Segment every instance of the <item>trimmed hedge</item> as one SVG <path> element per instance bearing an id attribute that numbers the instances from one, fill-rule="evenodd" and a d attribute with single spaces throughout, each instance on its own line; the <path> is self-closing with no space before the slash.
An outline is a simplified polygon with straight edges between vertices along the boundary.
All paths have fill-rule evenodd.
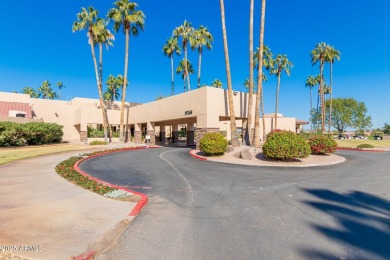
<path id="1" fill-rule="evenodd" d="M 11 122 L 0 122 L 0 147 L 14 146 L 33 145 L 40 145 L 54 143 L 58 143 L 62 140 L 63 132 L 63 126 L 53 123 L 42 123 L 32 122 L 23 124 Z"/>
<path id="2" fill-rule="evenodd" d="M 307 158 L 310 154 L 310 147 L 303 137 L 298 135 L 294 132 L 282 130 L 276 130 L 269 133 L 264 144 L 262 148 L 263 153 L 266 157 L 281 160 L 287 161 L 291 161 L 296 158 Z"/>
<path id="3" fill-rule="evenodd" d="M 90 141 L 89 145 L 107 145 L 107 142 L 103 141 L 96 140 L 91 142 Z"/>
<path id="4" fill-rule="evenodd" d="M 312 136 L 309 140 L 310 149 L 312 154 L 317 154 L 321 155 L 330 154 L 335 152 L 337 148 L 337 143 L 335 140 L 331 139 L 331 137 L 323 135 L 315 135 L 317 136 Z"/>
<path id="5" fill-rule="evenodd" d="M 200 143 L 200 150 L 205 153 L 205 154 L 210 156 L 217 155 L 221 155 L 225 153 L 226 152 L 228 143 L 224 136 L 220 133 L 216 132 L 211 132 L 213 133 L 207 133 L 201 138 Z"/>
<path id="6" fill-rule="evenodd" d="M 358 148 L 374 148 L 374 146 L 370 144 L 361 144 L 356 147 Z"/>

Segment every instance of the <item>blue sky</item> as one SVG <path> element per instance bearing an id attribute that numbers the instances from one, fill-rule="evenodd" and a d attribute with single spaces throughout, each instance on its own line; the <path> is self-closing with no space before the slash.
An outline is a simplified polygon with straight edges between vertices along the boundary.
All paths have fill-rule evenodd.
<path id="1" fill-rule="evenodd" d="M 335 47 L 342 53 L 341 61 L 334 64 L 334 97 L 351 97 L 366 103 L 368 114 L 372 116 L 374 127 L 381 127 L 386 123 L 390 123 L 390 115 L 387 109 L 390 96 L 390 54 L 388 50 L 390 43 L 390 0 L 367 1 L 313 0 L 281 0 L 267 2 L 265 42 L 275 54 L 286 54 L 294 64 L 290 77 L 282 76 L 279 104 L 279 111 L 285 115 L 307 120 L 309 116 L 309 89 L 305 87 L 305 81 L 308 76 L 318 74 L 318 66 L 311 66 L 309 54 L 317 43 L 323 41 Z M 0 91 L 19 91 L 26 85 L 37 89 L 44 80 L 49 80 L 54 88 L 57 81 L 62 81 L 66 87 L 62 92 L 62 99 L 70 99 L 77 96 L 94 98 L 98 97 L 90 50 L 85 32 L 72 33 L 71 27 L 82 7 L 92 6 L 99 10 L 102 18 L 112 6 L 112 1 L 64 1 L 33 1 L 1 1 L 0 32 L 3 39 L 0 43 Z M 213 50 L 204 52 L 202 67 L 202 83 L 209 84 L 216 78 L 220 79 L 226 88 L 226 79 L 220 17 L 219 1 L 201 0 L 196 1 L 184 0 L 167 0 L 162 3 L 153 1 L 141 0 L 137 2 L 146 16 L 145 31 L 136 38 L 130 38 L 129 85 L 127 100 L 142 103 L 153 101 L 159 95 L 170 95 L 170 62 L 161 51 L 163 45 L 174 29 L 186 19 L 192 23 L 194 27 L 206 26 L 214 36 Z M 243 83 L 248 76 L 248 39 L 249 1 L 225 0 L 226 18 L 233 85 L 233 90 L 244 91 Z M 104 79 L 110 74 L 123 74 L 124 54 L 124 35 L 120 32 L 116 35 L 115 46 L 104 52 Z M 269 113 L 274 112 L 276 80 L 271 75 L 265 85 L 265 112 Z M 260 1 L 255 1 L 255 47 L 258 43 Z M 176 94 L 183 92 L 183 82 L 178 74 L 175 79 Z M 189 58 L 197 69 L 197 53 L 190 51 Z M 196 87 L 196 73 L 191 78 L 192 88 Z M 176 56 L 175 67 L 180 59 Z"/>

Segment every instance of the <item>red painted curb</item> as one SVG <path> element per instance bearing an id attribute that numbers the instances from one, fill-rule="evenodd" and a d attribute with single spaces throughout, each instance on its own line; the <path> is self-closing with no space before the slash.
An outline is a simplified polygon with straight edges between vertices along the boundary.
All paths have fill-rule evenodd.
<path id="1" fill-rule="evenodd" d="M 190 150 L 189 152 L 190 156 L 197 159 L 201 160 L 205 161 L 203 160 L 209 160 L 205 157 L 201 156 L 194 153 L 194 150 Z"/>
<path id="2" fill-rule="evenodd" d="M 73 260 L 87 260 L 91 259 L 95 256 L 96 252 L 95 250 L 89 250 L 83 253 L 78 256 L 71 258 Z"/>
<path id="3" fill-rule="evenodd" d="M 133 150 L 138 150 L 152 148 L 159 148 L 157 147 L 137 147 L 133 148 L 125 148 L 112 151 L 105 151 L 101 153 L 95 154 L 85 158 L 81 159 L 74 164 L 74 169 L 82 175 L 99 183 L 103 184 L 112 188 L 115 188 L 119 190 L 123 190 L 131 193 L 141 197 L 141 198 L 129 214 L 129 216 L 136 217 L 142 209 L 148 202 L 148 198 L 145 194 L 125 188 L 125 187 L 120 186 L 105 182 L 97 178 L 93 177 L 88 174 L 84 172 L 79 168 L 79 164 L 84 161 L 95 157 L 102 156 L 107 154 L 126 151 Z M 96 251 L 91 249 L 73 258 L 75 260 L 87 260 L 91 259 L 96 255 Z"/>

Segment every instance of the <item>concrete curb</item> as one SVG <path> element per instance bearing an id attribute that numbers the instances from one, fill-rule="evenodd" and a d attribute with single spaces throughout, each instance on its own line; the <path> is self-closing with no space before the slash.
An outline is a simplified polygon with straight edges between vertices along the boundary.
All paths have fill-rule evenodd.
<path id="1" fill-rule="evenodd" d="M 128 151 L 134 150 L 138 150 L 152 148 L 159 148 L 157 147 L 135 147 L 133 148 L 126 148 L 110 151 L 106 151 L 81 159 L 74 164 L 74 169 L 82 175 L 99 183 L 103 184 L 112 188 L 115 188 L 119 190 L 123 190 L 141 197 L 141 199 L 137 202 L 135 206 L 129 214 L 128 216 L 130 220 L 129 223 L 137 216 L 144 206 L 146 206 L 148 199 L 147 195 L 139 192 L 128 189 L 124 187 L 105 182 L 86 173 L 82 171 L 79 167 L 80 163 L 89 159 L 96 157 L 102 156 L 113 153 Z M 93 259 L 97 253 L 97 250 L 93 249 L 90 249 L 71 259 L 76 260 L 86 260 Z"/>
<path id="2" fill-rule="evenodd" d="M 189 153 L 191 157 L 201 160 L 209 160 L 207 158 L 199 155 L 195 154 L 194 150 L 190 150 Z"/>
<path id="3" fill-rule="evenodd" d="M 365 152 L 385 152 L 385 150 L 379 150 L 365 149 L 351 148 L 345 147 L 341 147 L 336 149 L 337 150 L 346 150 L 350 151 Z"/>

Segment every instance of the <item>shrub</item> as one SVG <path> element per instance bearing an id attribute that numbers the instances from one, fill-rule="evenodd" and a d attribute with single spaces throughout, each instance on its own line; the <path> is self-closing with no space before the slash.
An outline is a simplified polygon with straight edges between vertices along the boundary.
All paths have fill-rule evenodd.
<path id="1" fill-rule="evenodd" d="M 103 138 L 104 136 L 104 131 L 102 130 L 92 129 L 90 128 L 88 132 L 87 131 L 88 137 L 95 138 Z"/>
<path id="2" fill-rule="evenodd" d="M 370 144 L 361 144 L 356 147 L 358 148 L 374 148 L 374 146 Z"/>
<path id="3" fill-rule="evenodd" d="M 91 145 L 107 145 L 107 142 L 103 141 L 102 141 L 97 140 L 93 141 L 90 143 L 88 144 Z"/>
<path id="4" fill-rule="evenodd" d="M 307 158 L 310 154 L 310 147 L 303 137 L 298 135 L 294 132 L 281 130 L 275 130 L 268 134 L 265 142 L 262 148 L 263 152 L 266 157 L 281 160 L 290 161 L 296 158 Z"/>
<path id="5" fill-rule="evenodd" d="M 225 153 L 227 149 L 228 142 L 227 141 L 222 134 L 218 133 L 207 133 L 201 138 L 200 143 L 200 150 L 206 154 L 207 155 L 221 155 Z"/>
<path id="6" fill-rule="evenodd" d="M 63 135 L 62 126 L 52 123 L 38 123 L 34 122 L 23 124 L 16 123 L 12 122 L 0 122 L 0 146 L 20 146 L 28 144 L 29 145 L 37 145 L 53 143 L 57 143 L 61 141 Z"/>
<path id="7" fill-rule="evenodd" d="M 309 143 L 312 155 L 313 154 L 322 154 L 322 155 L 326 154 L 330 154 L 335 152 L 337 147 L 337 142 L 330 137 L 330 136 L 321 135 L 318 135 L 314 136 L 309 139 Z"/>

